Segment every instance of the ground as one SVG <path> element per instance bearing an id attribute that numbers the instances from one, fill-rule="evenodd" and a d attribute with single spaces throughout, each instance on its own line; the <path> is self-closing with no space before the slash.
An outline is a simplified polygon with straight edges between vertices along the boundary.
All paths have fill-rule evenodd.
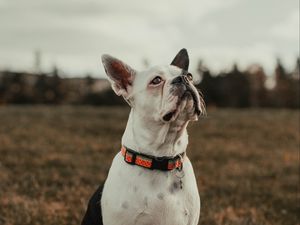
<path id="1" fill-rule="evenodd" d="M 126 124 L 128 108 L 110 107 L 112 108 L 80 107 L 12 106 L 8 107 L 0 107 L 0 225 L 70 224 L 79 225 L 89 198 L 98 185 L 104 180 L 112 158 L 120 150 L 120 139 Z M 188 154 L 193 164 L 198 183 L 202 203 L 200 225 L 299 225 L 299 143 L 299 111 L 283 110 L 262 110 L 252 109 L 236 110 L 210 109 L 207 116 L 190 125 Z"/>

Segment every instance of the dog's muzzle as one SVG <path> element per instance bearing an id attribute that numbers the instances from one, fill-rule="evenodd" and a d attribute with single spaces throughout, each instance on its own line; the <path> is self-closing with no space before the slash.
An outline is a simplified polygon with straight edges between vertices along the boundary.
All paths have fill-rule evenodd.
<path id="1" fill-rule="evenodd" d="M 172 94 L 178 96 L 179 98 L 178 104 L 184 99 L 188 98 L 190 96 L 192 97 L 194 104 L 194 111 L 198 116 L 201 114 L 200 105 L 200 101 L 199 96 L 196 89 L 191 82 L 191 80 L 188 76 L 188 74 L 186 74 L 178 76 L 171 81 L 171 86 L 172 84 L 174 88 L 171 89 Z M 177 112 L 177 109 L 167 113 L 163 116 L 163 120 L 167 122 L 170 121 Z"/>
<path id="2" fill-rule="evenodd" d="M 193 88 L 191 83 L 190 80 L 187 75 L 181 75 L 177 77 L 171 82 L 171 84 L 176 85 L 182 85 L 183 91 L 182 99 L 183 98 L 189 94 L 192 96 L 194 103 L 195 109 L 195 113 L 198 115 L 200 115 L 201 111 L 199 106 L 200 101 L 198 96 L 196 92 L 195 94 L 195 87 Z"/>

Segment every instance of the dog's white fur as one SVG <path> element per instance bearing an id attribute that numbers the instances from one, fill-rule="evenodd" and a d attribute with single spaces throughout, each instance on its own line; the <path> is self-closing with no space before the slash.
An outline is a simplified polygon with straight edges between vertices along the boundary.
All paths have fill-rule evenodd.
<path id="1" fill-rule="evenodd" d="M 137 72 L 122 62 L 108 55 L 103 55 L 102 60 L 115 92 L 125 98 L 131 106 L 131 110 L 125 132 L 122 138 L 122 145 L 143 153 L 155 156 L 174 156 L 186 151 L 188 140 L 186 126 L 190 120 L 197 120 L 194 102 L 191 96 L 180 100 L 178 96 L 174 95 L 171 90 L 173 86 L 170 82 L 182 73 L 181 69 L 172 65 L 154 67 L 144 72 Z M 200 212 L 200 199 L 192 166 L 189 158 L 185 155 L 182 172 L 175 170 L 168 172 L 156 170 L 151 170 L 127 164 L 119 152 L 113 160 L 103 191 L 101 202 L 104 225 L 197 225 Z M 125 78 L 131 82 L 120 82 L 112 67 L 116 65 L 121 66 L 121 73 L 125 72 Z M 162 119 L 165 114 L 175 110 L 176 112 L 170 121 L 166 122 Z M 160 76 L 164 81 L 158 85 L 151 85 L 151 80 L 156 76 Z M 203 110 L 203 104 L 198 107 Z M 180 186 L 180 179 L 182 183 L 182 190 Z M 197 92 L 197 97 L 200 98 Z"/>

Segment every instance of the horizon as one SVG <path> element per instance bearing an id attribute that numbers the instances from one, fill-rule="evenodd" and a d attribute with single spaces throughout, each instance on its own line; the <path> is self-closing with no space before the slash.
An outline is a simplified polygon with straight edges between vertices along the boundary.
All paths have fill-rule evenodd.
<path id="1" fill-rule="evenodd" d="M 289 68 L 282 62 L 281 58 L 276 58 L 274 65 L 274 68 L 270 71 L 265 70 L 264 64 L 256 63 L 248 64 L 245 68 L 241 68 L 239 64 L 235 62 L 222 69 L 218 70 L 214 70 L 208 65 L 204 63 L 202 64 L 204 69 L 211 72 L 210 73 L 212 77 L 221 75 L 225 73 L 229 73 L 234 70 L 234 67 L 237 67 L 238 70 L 243 73 L 249 71 L 254 70 L 261 67 L 263 71 L 267 78 L 271 78 L 275 76 L 275 69 L 279 62 L 284 69 L 287 74 L 291 74 L 295 73 L 296 69 L 300 67 L 297 64 L 300 59 L 298 56 L 294 61 L 294 67 Z M 28 69 L 16 68 L 0 68 L 0 72 L 24 73 L 26 73 L 34 75 L 38 75 L 43 74 L 48 75 L 52 74 L 54 70 L 57 70 L 58 74 L 61 78 L 83 78 L 90 77 L 94 79 L 107 79 L 107 75 L 104 73 L 95 75 L 95 74 L 87 72 L 78 73 L 74 74 L 71 73 L 56 65 L 54 65 L 46 70 L 42 68 L 37 68 L 34 62 L 32 67 Z M 201 81 L 201 72 L 196 68 L 191 72 L 194 76 L 197 83 Z M 150 67 L 152 67 L 146 63 L 148 63 L 148 61 L 143 60 L 144 67 L 141 71 Z M 199 58 L 196 64 L 198 66 L 200 62 L 203 62 L 203 60 Z M 37 60 L 36 58 L 32 61 L 35 62 Z M 38 59 L 39 62 L 42 59 Z"/>

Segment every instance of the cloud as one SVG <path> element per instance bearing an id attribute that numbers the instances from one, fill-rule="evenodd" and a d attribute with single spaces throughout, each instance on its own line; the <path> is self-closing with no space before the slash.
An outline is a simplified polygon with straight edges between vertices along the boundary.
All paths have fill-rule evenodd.
<path id="1" fill-rule="evenodd" d="M 32 57 L 32 52 L 37 49 L 42 50 L 44 69 L 51 68 L 52 64 L 56 63 L 69 73 L 78 74 L 88 71 L 98 76 L 105 73 L 100 64 L 100 57 L 102 53 L 109 53 L 127 62 L 137 69 L 143 68 L 143 59 L 147 58 L 151 65 L 169 63 L 180 48 L 185 47 L 189 50 L 191 57 L 191 64 L 195 68 L 199 57 L 203 58 L 216 69 L 221 68 L 236 61 L 246 64 L 257 59 L 269 66 L 279 45 L 274 43 L 273 39 L 263 39 L 262 31 L 266 30 L 266 24 L 256 22 L 262 17 L 268 18 L 264 11 L 252 25 L 251 12 L 244 16 L 248 9 L 244 4 L 252 4 L 253 9 L 262 3 L 260 1 L 238 0 L 178 0 L 168 1 L 154 0 L 148 3 L 138 0 L 119 1 L 115 0 L 106 1 L 94 0 L 0 0 L 0 27 L 1 31 L 0 44 L 0 68 L 6 66 L 17 69 L 21 65 L 31 69 Z M 281 46 L 279 53 L 290 55 L 292 47 Z M 273 21 L 277 21 L 275 13 Z M 266 3 L 264 7 L 270 7 Z M 274 8 L 280 7 L 275 4 Z"/>
<path id="2" fill-rule="evenodd" d="M 299 41 L 299 25 L 300 27 L 299 20 L 299 10 L 295 10 L 289 14 L 286 19 L 273 26 L 270 30 L 270 33 L 274 36 L 278 38 L 284 39 L 288 40 Z"/>
<path id="3" fill-rule="evenodd" d="M 273 68 L 274 64 L 274 59 L 269 55 L 274 55 L 273 51 L 274 47 L 268 43 L 256 43 L 251 45 L 241 46 L 226 46 L 204 47 L 198 50 L 194 58 L 204 58 L 204 62 L 210 67 L 208 68 L 213 68 L 213 72 L 217 72 L 223 69 L 227 70 L 231 69 L 234 63 L 237 63 L 241 69 L 245 69 L 251 64 L 257 63 L 265 65 L 268 68 Z"/>

